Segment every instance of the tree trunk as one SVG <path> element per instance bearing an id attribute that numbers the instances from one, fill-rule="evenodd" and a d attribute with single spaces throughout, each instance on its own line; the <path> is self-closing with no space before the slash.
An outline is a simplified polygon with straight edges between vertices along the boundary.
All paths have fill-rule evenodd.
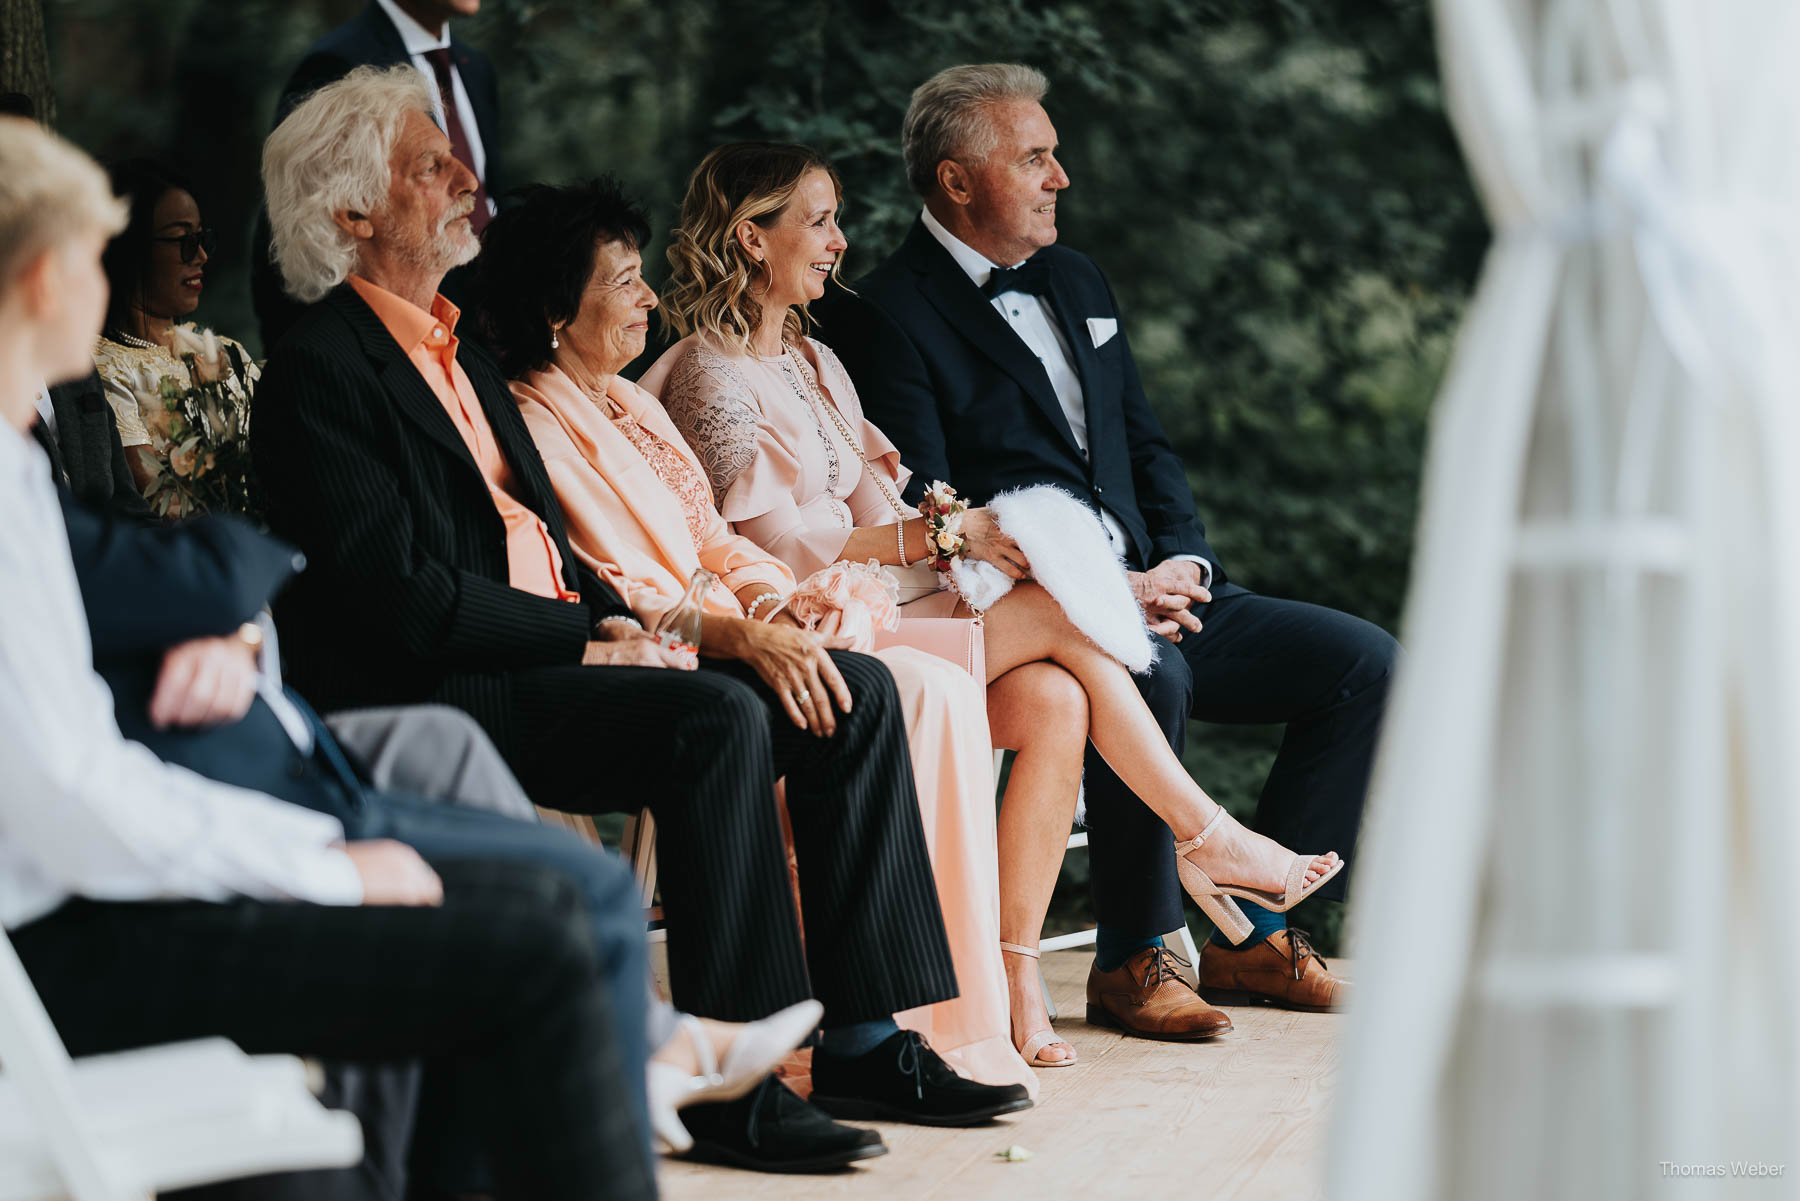
<path id="1" fill-rule="evenodd" d="M 31 98 L 36 107 L 38 118 L 48 124 L 54 119 L 54 96 L 48 58 L 42 0 L 0 0 L 0 91 L 23 93 Z"/>

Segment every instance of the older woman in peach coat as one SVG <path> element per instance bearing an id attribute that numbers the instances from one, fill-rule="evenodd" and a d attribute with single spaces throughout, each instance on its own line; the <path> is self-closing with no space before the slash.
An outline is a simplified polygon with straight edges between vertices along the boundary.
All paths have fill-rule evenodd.
<path id="1" fill-rule="evenodd" d="M 746 661 L 777 692 L 797 726 L 814 729 L 829 718 L 830 661 L 821 648 L 839 641 L 804 630 L 782 605 L 796 589 L 795 576 L 781 561 L 731 530 L 715 508 L 707 474 L 654 397 L 618 374 L 642 350 L 655 294 L 642 280 L 639 247 L 647 235 L 647 221 L 609 182 L 535 190 L 523 204 L 500 214 L 485 233 L 483 262 L 508 265 L 482 271 L 483 323 L 514 380 L 513 391 L 557 493 L 573 550 L 650 625 L 678 601 L 697 567 L 717 576 L 706 599 L 699 653 Z M 998 951 L 999 912 L 991 751 L 982 688 L 965 670 L 921 650 L 896 646 L 877 653 L 893 674 L 904 705 L 917 792 L 961 994 L 954 1000 L 897 1015 L 900 1025 L 918 1030 L 959 1073 L 982 1082 L 1036 1085 L 1010 1039 L 1005 978 Z M 521 322 L 518 314 L 558 311 L 543 294 L 526 294 L 557 273 L 531 269 L 534 259 L 589 254 L 594 262 L 572 319 Z M 569 245 L 557 231 L 585 229 L 593 244 Z M 892 608 L 892 598 L 875 596 L 871 605 Z"/>

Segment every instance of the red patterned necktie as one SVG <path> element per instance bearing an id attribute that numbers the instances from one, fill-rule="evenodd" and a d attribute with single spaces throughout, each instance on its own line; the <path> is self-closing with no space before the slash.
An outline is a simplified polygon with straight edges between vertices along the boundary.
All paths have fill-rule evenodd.
<path id="1" fill-rule="evenodd" d="M 480 235 L 491 217 L 485 184 L 476 170 L 470 144 L 456 105 L 451 73 L 451 50 L 445 46 L 436 49 L 424 51 L 423 55 L 432 65 L 443 107 L 446 134 L 451 142 L 453 153 L 477 178 L 474 208 L 470 215 L 471 228 Z"/>

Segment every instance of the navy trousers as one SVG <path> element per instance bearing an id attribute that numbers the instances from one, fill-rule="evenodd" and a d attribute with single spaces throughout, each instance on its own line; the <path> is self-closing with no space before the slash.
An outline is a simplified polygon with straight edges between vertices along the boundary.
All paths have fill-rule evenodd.
<path id="1" fill-rule="evenodd" d="M 1205 627 L 1176 645 L 1158 639 L 1159 660 L 1150 674 L 1134 678 L 1176 754 L 1183 751 L 1189 718 L 1212 724 L 1285 724 L 1283 742 L 1260 795 L 1252 827 L 1299 852 L 1337 850 L 1351 865 L 1384 703 L 1398 653 L 1396 640 L 1374 624 L 1322 606 L 1266 597 L 1229 583 L 1216 590 L 1213 602 L 1195 610 Z M 1099 923 L 1121 937 L 1151 937 L 1181 925 L 1182 903 L 1170 829 L 1120 781 L 1090 745 L 1085 773 L 1092 891 Z M 1348 878 L 1348 867 L 1320 893 L 1341 900 Z"/>
<path id="2" fill-rule="evenodd" d="M 625 1083 L 636 1104 L 647 1142 L 649 1131 L 642 1066 L 647 1060 L 646 1012 L 648 965 L 644 915 L 635 879 L 620 860 L 569 831 L 393 793 L 364 792 L 364 804 L 343 819 L 350 839 L 388 838 L 404 842 L 432 862 L 514 862 L 550 868 L 572 881 L 582 898 L 593 937 L 601 975 L 612 1006 L 614 1036 L 622 1062 L 630 1066 Z"/>

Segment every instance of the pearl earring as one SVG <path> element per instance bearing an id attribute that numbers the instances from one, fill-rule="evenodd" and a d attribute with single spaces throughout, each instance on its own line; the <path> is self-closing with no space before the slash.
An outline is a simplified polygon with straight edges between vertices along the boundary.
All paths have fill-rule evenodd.
<path id="1" fill-rule="evenodd" d="M 557 330 L 553 327 L 551 331 L 550 345 L 552 349 L 558 349 L 560 344 L 557 335 Z"/>

